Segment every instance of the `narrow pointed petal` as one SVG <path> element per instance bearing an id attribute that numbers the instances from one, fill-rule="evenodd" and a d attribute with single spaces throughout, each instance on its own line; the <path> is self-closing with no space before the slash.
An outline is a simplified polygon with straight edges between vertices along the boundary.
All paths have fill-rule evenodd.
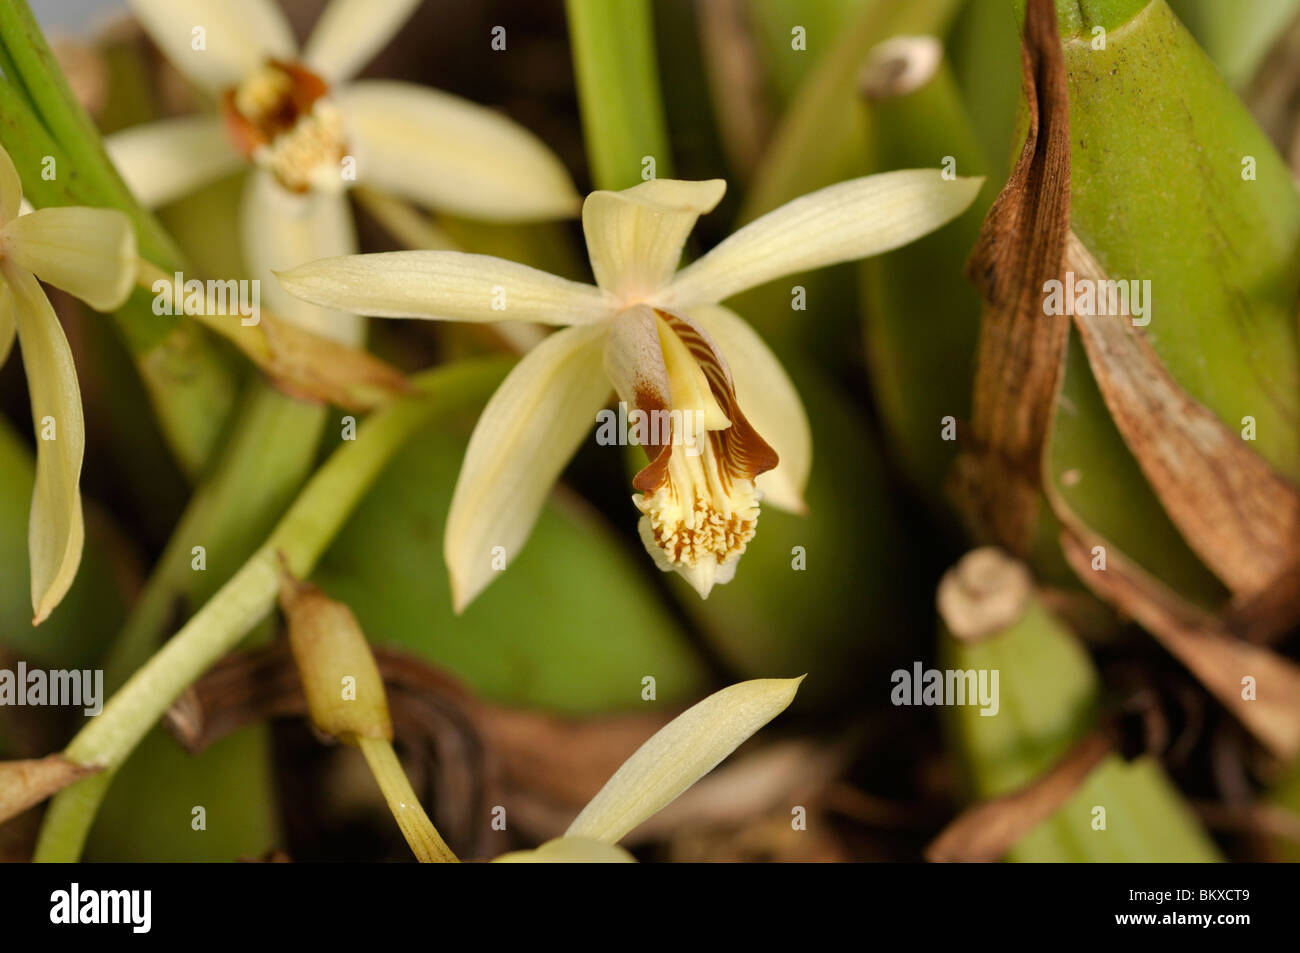
<path id="1" fill-rule="evenodd" d="M 54 311 L 35 278 L 6 262 L 3 268 L 14 306 L 13 312 L 24 363 L 36 436 L 37 462 L 29 526 L 31 589 L 35 624 L 42 622 L 64 597 L 73 582 L 80 560 L 85 537 L 79 485 L 84 448 L 84 427 L 78 381 L 69 345 Z"/>
<path id="2" fill-rule="evenodd" d="M 110 311 L 124 304 L 135 283 L 137 264 L 135 235 L 127 215 L 115 210 L 70 206 L 43 208 L 15 219 L 0 231 L 0 246 L 18 269 L 34 273 L 37 277 L 83 300 L 99 311 Z"/>
<path id="3" fill-rule="evenodd" d="M 684 244 L 699 216 L 713 210 L 726 192 L 724 180 L 686 181 L 664 179 L 648 181 L 620 192 L 598 191 L 588 196 L 582 210 L 584 232 L 594 274 L 598 285 L 626 301 L 637 300 L 667 285 L 679 265 Z"/>
<path id="4" fill-rule="evenodd" d="M 616 845 L 586 838 L 566 836 L 549 841 L 532 850 L 515 851 L 495 858 L 492 863 L 635 863 L 635 859 L 625 850 Z"/>
<path id="5" fill-rule="evenodd" d="M 421 0 L 390 0 L 377 4 L 372 0 L 332 0 L 321 15 L 306 43 L 303 54 L 304 63 L 332 85 L 351 79 L 394 37 Z"/>
<path id="6" fill-rule="evenodd" d="M 300 327 L 348 345 L 357 345 L 364 339 L 364 321 L 354 313 L 311 304 L 286 292 L 273 272 L 305 261 L 353 253 L 357 247 L 351 211 L 344 195 L 320 191 L 299 195 L 282 188 L 270 173 L 256 168 L 250 174 L 245 187 L 241 217 L 245 262 L 251 276 L 260 281 L 260 291 L 265 303 L 273 312 Z"/>
<path id="7" fill-rule="evenodd" d="M 156 209 L 242 167 L 245 160 L 233 148 L 218 117 L 210 115 L 196 115 L 135 125 L 106 137 L 105 146 L 114 164 L 136 198 L 147 207 Z"/>
<path id="8" fill-rule="evenodd" d="M 21 180 L 10 156 L 4 149 L 0 147 L 0 226 L 19 215 L 22 202 L 22 191 Z"/>
<path id="9" fill-rule="evenodd" d="M 739 746 L 790 705 L 803 678 L 792 679 L 756 679 L 729 686 L 693 706 L 656 733 L 626 761 L 567 829 L 565 837 L 585 837 L 613 844 L 678 797 L 732 753 Z"/>
<path id="10" fill-rule="evenodd" d="M 498 573 L 503 557 L 507 566 L 518 556 L 556 479 L 594 423 L 597 411 L 606 403 L 611 388 L 600 360 L 608 327 L 597 325 L 558 330 L 522 358 L 485 407 L 470 440 L 454 492 L 445 532 L 444 555 L 448 566 L 455 610 L 459 613 Z"/>
<path id="11" fill-rule="evenodd" d="M 530 267 L 490 256 L 442 251 L 402 251 L 311 261 L 277 274 L 287 292 L 320 305 L 344 308 L 373 316 L 482 322 L 519 321 L 558 325 L 594 323 L 612 316 L 614 303 L 606 293 L 590 285 L 570 281 Z"/>
<path id="12" fill-rule="evenodd" d="M 362 81 L 343 86 L 336 94 L 354 144 L 358 181 L 385 189 L 430 208 L 484 221 L 525 222 L 568 217 L 577 214 L 581 203 L 564 165 L 538 137 L 503 115 L 456 96 L 411 84 L 392 81 Z"/>
<path id="13" fill-rule="evenodd" d="M 6 284 L 0 280 L 0 368 L 5 364 L 12 349 L 16 335 L 16 326 L 14 316 L 14 302 Z"/>
<path id="14" fill-rule="evenodd" d="M 275 0 L 136 0 L 129 0 L 131 8 L 145 30 L 173 65 L 189 79 L 210 92 L 216 93 L 234 85 L 270 58 L 289 60 L 296 56 L 296 42 L 288 23 Z"/>
<path id="15" fill-rule="evenodd" d="M 758 475 L 756 482 L 763 495 L 763 503 L 801 514 L 806 509 L 803 498 L 812 463 L 812 438 L 808 418 L 795 386 L 778 359 L 748 322 L 726 307 L 705 305 L 692 308 L 691 317 L 711 335 L 728 362 L 734 382 L 736 398 L 754 429 L 772 446 L 780 459 L 777 468 Z"/>
<path id="16" fill-rule="evenodd" d="M 741 291 L 790 274 L 882 253 L 913 241 L 952 220 L 970 205 L 982 184 L 983 178 L 944 179 L 939 170 L 919 169 L 888 172 L 838 183 L 793 200 L 742 228 L 678 274 L 671 285 L 651 302 L 664 307 L 681 308 L 720 302 Z"/>

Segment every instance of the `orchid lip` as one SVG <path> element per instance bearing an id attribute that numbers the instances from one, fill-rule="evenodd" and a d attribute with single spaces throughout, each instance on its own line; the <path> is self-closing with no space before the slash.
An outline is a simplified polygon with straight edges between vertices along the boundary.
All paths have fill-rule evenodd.
<path id="1" fill-rule="evenodd" d="M 340 192 L 344 184 L 339 165 L 347 153 L 342 114 L 330 96 L 329 84 L 300 63 L 272 59 L 222 96 L 222 110 L 228 135 L 236 151 L 270 171 L 285 188 L 300 195 L 319 187 Z"/>
<path id="2" fill-rule="evenodd" d="M 635 398 L 641 409 L 651 412 L 668 408 L 673 431 L 666 444 L 653 448 L 650 463 L 638 473 L 632 484 L 640 491 L 632 500 L 643 515 L 639 530 L 648 551 L 662 570 L 677 571 L 705 596 L 714 584 L 728 582 L 756 529 L 761 497 L 754 478 L 777 465 L 777 455 L 747 421 L 738 404 L 729 368 L 710 336 L 687 317 L 656 309 L 653 313 L 662 367 L 661 379 L 667 382 L 667 393 L 640 388 Z"/>

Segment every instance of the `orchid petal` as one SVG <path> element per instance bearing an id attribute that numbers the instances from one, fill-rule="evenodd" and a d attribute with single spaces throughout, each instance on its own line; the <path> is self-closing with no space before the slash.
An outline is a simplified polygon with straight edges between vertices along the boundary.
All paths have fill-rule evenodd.
<path id="1" fill-rule="evenodd" d="M 277 273 L 281 283 L 289 293 L 320 305 L 344 308 L 373 316 L 487 322 L 508 320 L 554 324 L 590 324 L 613 316 L 613 301 L 605 292 L 586 284 L 570 281 L 524 265 L 489 256 L 445 251 L 399 251 L 314 261 Z"/>
<path id="2" fill-rule="evenodd" d="M 64 597 L 75 578 L 85 538 L 79 483 L 84 449 L 84 425 L 78 381 L 71 351 L 55 312 L 35 277 L 6 261 L 2 269 L 12 295 L 13 313 L 24 362 L 37 445 L 36 477 L 29 522 L 29 551 L 34 624 L 42 622 Z"/>
<path id="3" fill-rule="evenodd" d="M 445 532 L 444 553 L 450 575 L 454 607 L 458 613 L 496 576 L 500 555 L 513 562 L 525 542 L 555 481 L 595 421 L 595 414 L 606 402 L 611 388 L 600 360 L 608 327 L 603 324 L 562 329 L 550 336 L 521 359 L 487 404 L 473 432 L 454 491 Z"/>
<path id="4" fill-rule="evenodd" d="M 332 0 L 321 15 L 306 42 L 302 58 L 304 63 L 332 85 L 350 79 L 390 42 L 410 16 L 421 0 L 390 0 L 377 4 L 372 0 Z"/>
<path id="5" fill-rule="evenodd" d="M 842 182 L 799 197 L 743 227 L 678 274 L 671 284 L 650 301 L 662 307 L 687 309 L 694 305 L 718 303 L 741 291 L 787 275 L 877 254 L 905 245 L 951 221 L 970 205 L 982 184 L 983 178 L 945 179 L 939 170 L 918 169 L 889 172 Z"/>
<path id="6" fill-rule="evenodd" d="M 105 137 L 105 146 L 115 166 L 136 198 L 147 207 L 154 208 L 164 205 L 242 167 L 246 160 L 230 145 L 220 119 L 210 115 L 197 115 L 139 124 Z"/>
<path id="7" fill-rule="evenodd" d="M 0 242 L 16 268 L 33 273 L 41 279 L 85 301 L 97 310 L 110 311 L 120 307 L 130 294 L 136 279 L 137 260 L 135 235 L 129 219 L 124 213 L 115 210 L 70 206 L 39 209 L 10 221 L 0 233 Z"/>
<path id="8" fill-rule="evenodd" d="M 711 335 L 727 362 L 733 378 L 737 401 L 754 429 L 772 446 L 780 459 L 776 468 L 758 475 L 756 482 L 763 495 L 763 502 L 796 513 L 805 512 L 803 493 L 806 488 L 812 461 L 812 440 L 809 422 L 796 388 L 779 361 L 753 328 L 736 313 L 723 306 L 692 307 L 690 316 Z"/>
<path id="9" fill-rule="evenodd" d="M 284 190 L 270 173 L 256 168 L 250 174 L 244 190 L 241 224 L 246 265 L 253 278 L 260 281 L 260 289 L 272 311 L 298 326 L 345 344 L 356 345 L 364 338 L 364 322 L 354 313 L 310 304 L 286 292 L 277 280 L 272 270 L 323 257 L 352 253 L 357 248 L 351 211 L 343 194 L 315 191 L 300 195 Z"/>
<path id="10" fill-rule="evenodd" d="M 16 327 L 14 315 L 14 302 L 12 296 L 4 282 L 0 280 L 0 368 L 6 363 L 16 337 Z"/>
<path id="11" fill-rule="evenodd" d="M 416 85 L 391 81 L 360 81 L 341 88 L 335 95 L 355 143 L 358 179 L 434 209 L 478 220 L 520 222 L 561 218 L 577 214 L 580 199 L 563 164 L 543 142 L 524 127 L 497 112 L 452 95 Z"/>
<path id="12" fill-rule="evenodd" d="M 549 841 L 534 849 L 511 852 L 495 858 L 492 863 L 635 863 L 635 858 L 624 849 L 616 845 L 590 839 L 566 836 Z"/>
<path id="13" fill-rule="evenodd" d="M 132 9 L 142 26 L 174 66 L 189 79 L 210 92 L 216 93 L 235 85 L 271 58 L 290 60 L 296 56 L 296 40 L 278 4 L 268 0 L 129 0 Z"/>
<path id="14" fill-rule="evenodd" d="M 635 300 L 666 286 L 679 266 L 684 244 L 699 216 L 714 209 L 725 193 L 724 180 L 688 181 L 655 179 L 619 192 L 597 191 L 588 196 L 583 206 L 582 217 L 587 246 L 597 284 L 625 300 Z"/>
<path id="15" fill-rule="evenodd" d="M 699 702 L 658 731 L 626 761 L 572 823 L 564 837 L 585 837 L 613 844 L 678 797 L 732 753 L 740 745 L 790 705 L 803 678 L 792 679 L 756 679 L 729 686 Z"/>
<path id="16" fill-rule="evenodd" d="M 6 223 L 20 214 L 20 208 L 22 204 L 22 187 L 20 177 L 10 156 L 4 149 L 0 147 L 0 225 Z"/>

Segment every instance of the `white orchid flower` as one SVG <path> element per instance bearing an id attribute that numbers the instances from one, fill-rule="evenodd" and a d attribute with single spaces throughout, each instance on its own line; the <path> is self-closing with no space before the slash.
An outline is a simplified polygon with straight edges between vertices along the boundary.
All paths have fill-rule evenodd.
<path id="1" fill-rule="evenodd" d="M 530 131 L 495 112 L 454 96 L 402 82 L 351 79 L 403 24 L 419 0 L 331 0 L 301 52 L 279 7 L 270 0 L 129 0 L 140 22 L 178 71 L 219 100 L 219 113 L 166 120 L 133 127 L 106 138 L 107 149 L 132 191 L 147 206 L 163 205 L 252 162 L 240 212 L 244 255 L 253 278 L 261 279 L 269 307 L 301 326 L 353 345 L 360 341 L 364 327 L 355 315 L 315 308 L 285 295 L 271 278 L 272 269 L 357 250 L 353 220 L 343 192 L 349 185 L 368 184 L 434 209 L 481 220 L 525 222 L 576 215 L 579 199 L 563 164 Z"/>
<path id="2" fill-rule="evenodd" d="M 79 207 L 53 207 L 30 212 L 24 205 L 20 178 L 7 152 L 0 148 L 0 364 L 4 363 L 17 336 L 23 356 L 37 446 L 36 476 L 29 522 L 29 553 L 34 625 L 42 622 L 64 597 L 72 583 L 81 558 L 84 530 L 79 484 L 84 447 L 84 424 L 77 375 L 67 339 L 38 278 L 79 298 L 101 311 L 111 311 L 125 303 L 135 283 L 136 240 L 129 219 L 119 211 Z"/>
<path id="3" fill-rule="evenodd" d="M 568 828 L 565 834 L 532 850 L 513 852 L 497 858 L 495 862 L 633 862 L 633 857 L 616 842 L 673 801 L 730 755 L 733 751 L 791 704 L 803 677 L 795 679 L 756 679 L 735 684 L 711 695 L 673 720 L 644 743 L 617 771 Z"/>
<path id="4" fill-rule="evenodd" d="M 755 531 L 761 495 L 779 507 L 799 511 L 811 463 L 811 436 L 801 401 L 779 362 L 748 324 L 717 302 L 774 278 L 894 249 L 942 226 L 971 204 L 982 179 L 944 179 L 938 170 L 905 170 L 846 181 L 802 197 L 748 224 L 691 265 L 677 271 L 685 240 L 699 215 L 714 209 L 725 191 L 724 181 L 651 180 L 621 192 L 595 191 L 583 204 L 583 224 L 596 286 L 578 283 L 498 258 L 452 252 L 412 251 L 324 259 L 277 274 L 286 290 L 313 303 L 377 316 L 476 321 L 518 320 L 571 326 L 552 334 L 523 358 L 486 406 L 471 439 L 451 504 L 444 543 L 455 608 L 460 611 L 496 576 L 502 551 L 512 560 L 532 529 L 546 496 L 608 399 L 611 383 L 623 401 L 646 414 L 668 411 L 672 437 L 647 445 L 650 463 L 634 478 L 641 539 L 659 568 L 681 574 L 702 596 L 733 577 L 738 560 Z"/>

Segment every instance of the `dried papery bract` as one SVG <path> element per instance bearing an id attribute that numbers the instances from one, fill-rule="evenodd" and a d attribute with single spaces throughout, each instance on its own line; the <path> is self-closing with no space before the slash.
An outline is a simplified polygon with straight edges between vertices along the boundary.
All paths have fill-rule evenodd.
<path id="1" fill-rule="evenodd" d="M 76 781 L 95 773 L 98 769 L 75 763 L 57 753 L 40 759 L 0 762 L 0 825 L 6 821 Z"/>

